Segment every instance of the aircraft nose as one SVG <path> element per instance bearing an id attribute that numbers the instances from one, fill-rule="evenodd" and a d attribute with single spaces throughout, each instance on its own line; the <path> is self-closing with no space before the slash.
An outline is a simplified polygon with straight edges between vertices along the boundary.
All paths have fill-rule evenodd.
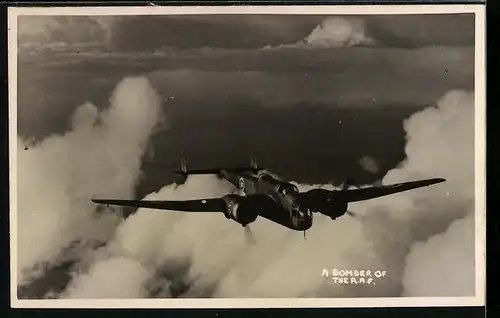
<path id="1" fill-rule="evenodd" d="M 311 216 L 311 210 L 304 206 L 299 206 L 298 210 L 301 215 L 307 217 Z"/>
<path id="2" fill-rule="evenodd" d="M 311 213 L 310 209 L 306 208 L 305 210 L 304 208 L 304 214 L 308 217 L 312 217 L 312 213 Z"/>

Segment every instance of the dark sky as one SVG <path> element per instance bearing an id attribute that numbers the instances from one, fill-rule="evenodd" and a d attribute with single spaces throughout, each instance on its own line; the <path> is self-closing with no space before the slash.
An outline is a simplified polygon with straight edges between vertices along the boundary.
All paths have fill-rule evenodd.
<path id="1" fill-rule="evenodd" d="M 19 58 L 19 133 L 24 136 L 38 138 L 67 130 L 69 117 L 77 106 L 88 100 L 100 107 L 106 107 L 111 91 L 123 76 L 146 75 L 165 101 L 164 107 L 171 128 L 154 137 L 154 150 L 143 162 L 147 178 L 139 189 L 141 195 L 156 189 L 172 180 L 168 172 L 173 168 L 180 153 L 186 153 L 190 164 L 195 167 L 245 163 L 251 155 L 257 156 L 260 164 L 296 181 L 315 183 L 338 180 L 348 175 L 361 182 L 367 182 L 380 177 L 404 158 L 403 120 L 415 112 L 433 104 L 450 89 L 474 89 L 474 15 L 383 16 L 353 17 L 256 15 L 244 16 L 201 16 L 153 17 L 20 17 L 19 22 L 21 51 Z M 373 156 L 382 170 L 373 176 L 362 169 L 358 162 L 364 156 Z"/>
<path id="2" fill-rule="evenodd" d="M 221 15 L 211 16 L 203 15 L 199 16 L 165 17 L 160 16 L 147 18 L 139 17 L 122 19 L 114 25 L 111 43 L 120 49 L 137 50 L 161 46 L 170 46 L 180 48 L 191 48 L 210 47 L 240 49 L 258 49 L 269 45 L 273 46 L 300 41 L 308 35 L 318 25 L 329 18 L 329 16 L 311 15 L 298 16 L 274 15 L 225 16 Z M 350 19 L 359 19 L 364 21 L 367 35 L 375 38 L 385 47 L 407 47 L 412 48 L 427 45 L 462 46 L 473 45 L 474 39 L 473 16 L 469 14 L 456 15 L 370 16 L 351 16 Z M 162 36 L 147 37 L 147 34 L 161 34 Z"/>

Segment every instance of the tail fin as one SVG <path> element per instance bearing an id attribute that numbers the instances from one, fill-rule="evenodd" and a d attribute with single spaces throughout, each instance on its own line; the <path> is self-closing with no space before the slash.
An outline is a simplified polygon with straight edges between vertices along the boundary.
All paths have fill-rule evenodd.
<path id="1" fill-rule="evenodd" d="M 186 157 L 182 157 L 180 170 L 173 171 L 173 173 L 186 179 L 188 175 L 214 174 L 219 175 L 223 170 L 230 171 L 239 171 L 243 170 L 245 171 L 250 169 L 257 170 L 263 169 L 257 165 L 255 158 L 252 158 L 250 164 L 250 168 L 247 166 L 243 167 L 227 168 L 210 168 L 194 169 L 188 170 L 187 166 L 187 162 L 185 158 Z"/>
<path id="2" fill-rule="evenodd" d="M 199 169 L 194 169 L 188 170 L 187 165 L 187 161 L 184 155 L 181 158 L 181 163 L 180 170 L 174 171 L 172 172 L 178 176 L 182 177 L 183 180 L 188 178 L 187 177 L 190 175 L 211 174 L 216 174 L 220 173 L 221 169 L 219 168 Z"/>
<path id="3" fill-rule="evenodd" d="M 183 178 L 184 179 L 186 179 L 188 175 L 187 165 L 187 161 L 185 157 L 183 155 L 181 158 L 180 166 L 180 170 L 174 171 L 172 172 L 175 174 Z"/>
<path id="4" fill-rule="evenodd" d="M 258 168 L 259 170 L 258 166 L 257 161 L 255 157 L 251 157 L 250 160 L 250 165 L 252 168 L 257 170 Z"/>
<path id="5" fill-rule="evenodd" d="M 181 160 L 181 172 L 185 175 L 187 175 L 187 162 L 185 157 L 182 157 Z"/>
<path id="6" fill-rule="evenodd" d="M 351 179 L 347 177 L 346 177 L 343 182 L 342 185 L 342 190 L 344 191 L 348 190 L 350 186 L 354 184 L 352 179 Z"/>

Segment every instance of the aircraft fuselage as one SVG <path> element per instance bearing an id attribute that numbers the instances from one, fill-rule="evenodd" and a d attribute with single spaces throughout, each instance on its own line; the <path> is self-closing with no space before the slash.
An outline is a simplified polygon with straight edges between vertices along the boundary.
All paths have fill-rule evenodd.
<path id="1" fill-rule="evenodd" d="M 259 215 L 269 220 L 294 230 L 303 231 L 308 229 L 312 226 L 313 220 L 312 213 L 307 205 L 299 199 L 297 187 L 290 183 L 279 180 L 267 172 L 263 171 L 248 171 L 235 172 L 222 170 L 220 176 L 232 184 L 240 190 L 240 195 L 244 196 L 251 195 L 260 195 L 265 196 L 268 200 L 261 200 L 256 208 Z"/>

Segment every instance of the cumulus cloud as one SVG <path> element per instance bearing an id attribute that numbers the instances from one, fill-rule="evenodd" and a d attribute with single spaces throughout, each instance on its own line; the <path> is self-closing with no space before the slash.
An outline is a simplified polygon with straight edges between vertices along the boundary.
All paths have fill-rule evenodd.
<path id="1" fill-rule="evenodd" d="M 389 268 L 400 277 L 404 277 L 401 284 L 401 291 L 409 294 L 434 295 L 433 288 L 438 288 L 441 295 L 455 295 L 458 289 L 465 293 L 464 288 L 474 276 L 474 268 L 468 265 L 474 259 L 473 240 L 473 222 L 463 222 L 462 226 L 454 225 L 441 239 L 432 237 L 446 231 L 451 222 L 474 214 L 474 93 L 461 91 L 450 91 L 438 101 L 436 107 L 431 107 L 412 116 L 404 124 L 407 135 L 406 153 L 407 158 L 399 167 L 388 172 L 383 180 L 385 184 L 404 180 L 428 177 L 443 177 L 448 180 L 439 186 L 386 197 L 356 205 L 355 210 L 363 213 L 366 222 L 365 233 L 372 241 L 378 255 L 384 255 L 384 261 Z M 461 273 L 451 283 L 438 273 L 445 271 L 451 266 L 459 267 Z M 427 279 L 428 285 L 423 286 L 421 273 L 431 266 L 436 271 Z M 433 251 L 446 248 L 449 253 L 431 256 Z M 475 292 L 471 288 L 467 293 L 471 295 Z M 469 240 L 465 247 L 460 245 Z"/>
<path id="2" fill-rule="evenodd" d="M 35 144 L 18 137 L 18 209 L 17 214 L 18 260 L 18 280 L 20 285 L 26 284 L 33 278 L 43 274 L 46 267 L 63 260 L 67 256 L 63 253 L 67 247 L 79 241 L 83 246 L 90 242 L 106 242 L 120 220 L 119 215 L 112 213 L 95 213 L 95 206 L 90 202 L 90 198 L 101 193 L 119 196 L 131 196 L 134 190 L 135 183 L 140 175 L 141 158 L 147 146 L 148 141 L 159 121 L 161 100 L 145 78 L 125 78 L 118 84 L 110 100 L 110 107 L 100 112 L 97 107 L 89 103 L 82 104 L 75 112 L 71 122 L 72 128 L 63 135 L 53 135 Z"/>
<path id="3" fill-rule="evenodd" d="M 294 47 L 298 48 L 319 47 L 344 47 L 364 45 L 373 45 L 377 42 L 366 33 L 364 20 L 358 18 L 338 17 L 332 17 L 326 19 L 314 28 L 311 33 L 302 40 L 296 43 L 288 44 L 284 44 L 276 47 L 266 46 L 265 49 L 273 48 Z"/>
<path id="4" fill-rule="evenodd" d="M 440 174 L 447 178 L 446 186 L 433 190 L 433 209 L 429 209 L 426 216 L 435 223 L 431 228 L 446 220 L 457 219 L 444 232 L 432 237 L 425 241 L 414 244 L 408 256 L 403 279 L 406 294 L 410 296 L 473 296 L 475 287 L 474 274 L 474 237 L 474 190 L 474 96 L 471 92 L 453 91 L 445 95 L 439 102 L 437 108 L 430 108 L 414 116 L 405 126 L 410 136 L 406 149 L 409 159 L 405 164 L 406 175 L 418 175 L 420 171 L 424 170 L 437 175 Z M 395 169 L 386 179 L 399 178 L 404 171 Z M 432 287 L 424 285 L 424 281 L 432 281 Z M 439 192 L 446 194 L 439 199 Z"/>
<path id="5" fill-rule="evenodd" d="M 90 299 L 95 298 L 142 298 L 147 295 L 145 289 L 142 284 L 144 280 L 148 278 L 150 274 L 141 264 L 126 258 L 120 257 L 97 263 L 92 268 L 90 272 L 77 278 L 69 287 L 67 292 L 71 294 L 74 298 Z"/>
<path id="6" fill-rule="evenodd" d="M 447 180 L 448 190 L 454 190 L 450 193 L 455 198 L 463 197 L 468 199 L 473 198 L 474 188 L 474 93 L 455 90 L 447 93 L 439 100 L 436 106 L 428 108 L 414 115 L 403 124 L 407 133 L 407 143 L 405 149 L 407 158 L 402 167 L 389 172 L 386 177 L 387 182 L 391 181 L 406 175 L 420 176 L 422 172 L 445 176 Z"/>
<path id="7" fill-rule="evenodd" d="M 304 39 L 305 43 L 313 45 L 331 47 L 361 45 L 369 45 L 374 43 L 373 39 L 366 35 L 364 22 L 360 19 L 348 18 L 340 18 L 337 17 L 333 18 L 328 18 L 319 25 Z"/>
<path id="8" fill-rule="evenodd" d="M 188 214 L 180 212 L 171 212 L 143 209 L 139 209 L 136 213 L 130 217 L 117 228 L 114 236 L 103 252 L 93 255 L 95 262 L 90 261 L 89 268 L 83 269 L 80 277 L 76 281 L 72 282 L 65 297 L 77 298 L 81 295 L 93 295 L 92 291 L 99 288 L 99 284 L 108 284 L 108 279 L 101 275 L 102 271 L 94 268 L 109 269 L 120 274 L 121 280 L 127 280 L 130 275 L 134 276 L 139 268 L 147 268 L 160 270 L 163 265 L 168 267 L 173 263 L 182 263 L 186 259 L 190 259 L 196 256 L 204 262 L 200 264 L 209 264 L 211 258 L 213 264 L 225 263 L 223 258 L 217 259 L 212 257 L 222 255 L 212 252 L 218 241 L 226 236 L 228 232 L 240 230 L 220 213 L 196 213 Z M 214 197 L 221 196 L 231 191 L 229 185 L 212 176 L 201 176 L 188 179 L 182 186 L 173 185 L 167 186 L 158 191 L 143 198 L 152 200 L 193 199 L 200 197 Z M 117 263 L 117 259 L 127 258 L 128 264 L 135 262 L 136 266 L 120 267 L 107 266 L 106 263 Z M 133 284 L 117 284 L 118 289 L 131 288 L 128 292 L 121 290 L 121 292 L 129 295 L 134 293 L 137 285 Z M 142 275 L 143 283 L 145 287 L 148 279 L 154 276 Z M 227 250 L 229 255 L 235 250 Z M 98 298 L 100 294 L 97 293 L 93 296 Z M 232 243 L 228 238 L 227 242 Z"/>
<path id="9" fill-rule="evenodd" d="M 475 287 L 474 274 L 475 265 L 474 262 L 474 219 L 471 213 L 464 218 L 453 222 L 445 233 L 439 234 L 430 238 L 428 241 L 415 243 L 407 257 L 407 266 L 403 278 L 403 283 L 405 286 L 405 296 L 418 296 L 422 297 L 437 296 L 473 296 Z M 429 282 L 432 282 L 433 289 L 429 288 Z"/>

